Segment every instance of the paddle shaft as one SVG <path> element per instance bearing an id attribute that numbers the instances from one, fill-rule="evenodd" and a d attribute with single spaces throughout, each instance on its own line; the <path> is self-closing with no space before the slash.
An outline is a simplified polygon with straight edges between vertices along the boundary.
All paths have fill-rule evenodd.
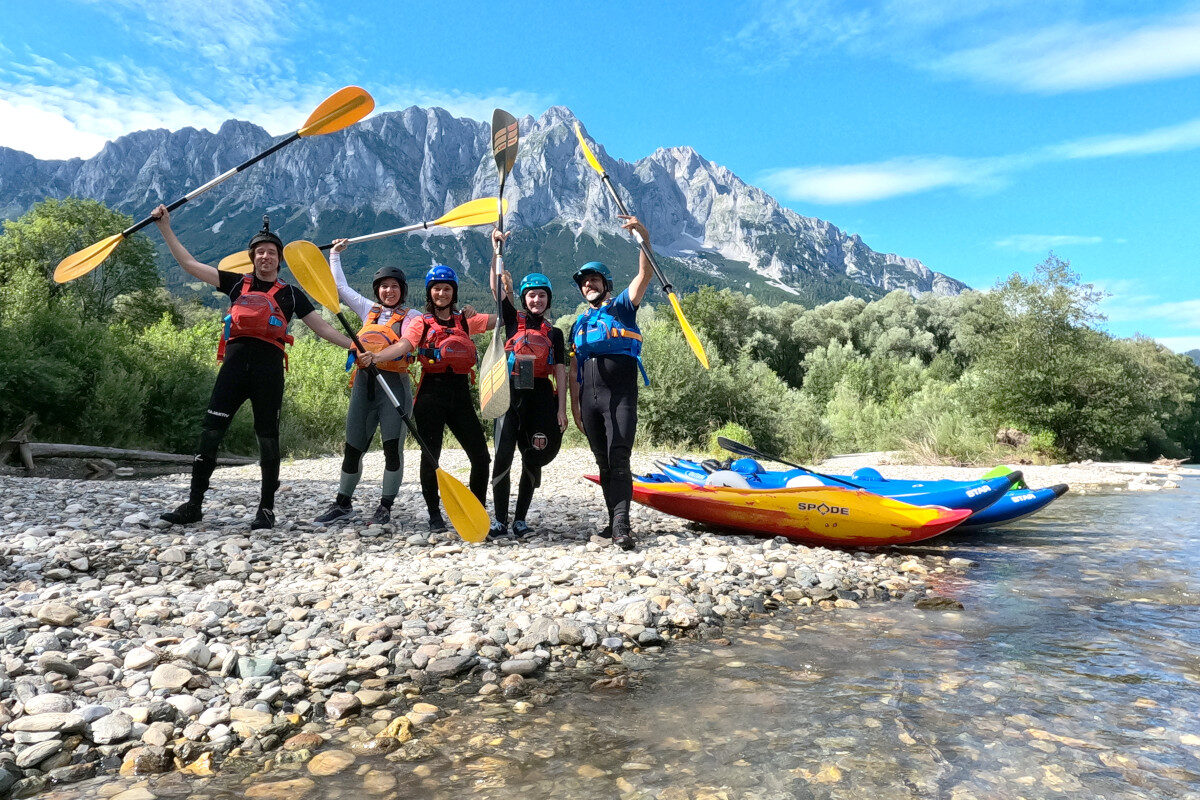
<path id="1" fill-rule="evenodd" d="M 650 263 L 655 275 L 662 285 L 664 292 L 673 295 L 673 287 L 663 273 L 649 245 L 637 231 L 631 231 L 633 237 Z M 601 173 L 602 181 L 615 201 L 621 214 L 628 216 L 629 212 L 606 171 Z"/>
<path id="2" fill-rule="evenodd" d="M 424 458 L 436 469 L 440 468 L 438 464 L 429 453 L 427 447 L 420 436 L 414 423 L 409 415 L 405 414 L 393 392 L 381 373 L 373 364 L 372 365 L 366 368 L 368 374 L 375 378 L 384 391 L 390 402 L 400 415 L 414 439 L 417 443 Z M 366 352 L 366 348 L 362 345 L 355 331 L 339 309 L 335 314 L 356 347 L 361 352 Z"/>
<path id="3" fill-rule="evenodd" d="M 302 137 L 299 132 L 295 132 L 269 148 L 239 165 L 218 176 L 168 205 L 166 210 L 170 212 L 175 210 L 190 200 L 203 194 L 233 176 Z M 156 219 L 151 216 L 147 217 L 128 228 L 121 233 L 121 237 L 127 237 L 147 226 Z"/>
<path id="4" fill-rule="evenodd" d="M 869 490 L 862 486 L 833 475 L 824 474 L 774 455 L 765 453 L 747 445 L 719 436 L 717 440 L 719 446 L 734 454 L 757 458 L 761 458 L 790 466 L 812 475 L 834 481 L 855 489 Z"/>

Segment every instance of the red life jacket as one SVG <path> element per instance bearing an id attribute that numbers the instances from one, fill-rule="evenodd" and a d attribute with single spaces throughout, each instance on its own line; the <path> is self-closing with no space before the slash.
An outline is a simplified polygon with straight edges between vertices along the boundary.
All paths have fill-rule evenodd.
<path id="1" fill-rule="evenodd" d="M 389 324 L 379 324 L 378 320 L 382 313 L 383 305 L 376 304 L 369 311 L 357 335 L 365 349 L 373 353 L 377 353 L 401 341 L 401 334 L 405 315 L 401 309 L 394 309 Z M 399 373 L 405 372 L 414 361 L 412 354 L 384 362 L 378 362 L 374 365 L 380 370 Z M 356 367 L 349 380 L 352 387 L 358 371 Z"/>
<path id="2" fill-rule="evenodd" d="M 422 316 L 426 327 L 421 347 L 417 349 L 418 358 L 424 373 L 438 373 L 473 374 L 478 358 L 476 346 L 469 334 L 466 321 L 460 312 L 453 312 L 451 320 L 448 324 L 442 323 L 435 315 L 427 313 Z"/>
<path id="3" fill-rule="evenodd" d="M 240 294 L 232 303 L 229 314 L 225 318 L 225 325 L 218 347 L 217 360 L 223 361 L 227 342 L 237 338 L 253 338 L 268 342 L 285 351 L 285 346 L 293 343 L 293 337 L 287 334 L 288 321 L 275 298 L 276 293 L 287 285 L 278 279 L 267 292 L 252 290 L 252 274 L 244 276 Z"/>
<path id="4" fill-rule="evenodd" d="M 517 311 L 517 332 L 505 342 L 505 350 L 509 353 L 508 357 L 510 373 L 516 374 L 516 361 L 521 360 L 528 360 L 533 362 L 533 374 L 535 378 L 545 378 L 550 376 L 552 372 L 554 350 L 551 335 L 551 326 L 543 319 L 538 327 L 528 327 L 529 315 L 525 312 Z"/>

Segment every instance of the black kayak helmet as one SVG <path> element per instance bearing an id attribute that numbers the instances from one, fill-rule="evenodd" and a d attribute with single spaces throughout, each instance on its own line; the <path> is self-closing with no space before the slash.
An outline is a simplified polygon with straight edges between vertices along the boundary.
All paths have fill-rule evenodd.
<path id="1" fill-rule="evenodd" d="M 270 243 L 275 245 L 280 259 L 282 259 L 284 245 L 281 239 L 274 233 L 270 229 L 269 216 L 263 215 L 263 228 L 252 237 L 247 246 L 248 251 L 252 254 L 255 247 L 259 244 L 266 243 Z"/>
<path id="2" fill-rule="evenodd" d="M 400 289 L 400 298 L 397 305 L 403 304 L 407 298 L 408 288 L 406 277 L 402 270 L 393 266 L 384 266 L 377 270 L 374 276 L 372 285 L 374 294 L 377 300 L 381 301 L 379 294 L 379 286 L 383 280 L 390 278 L 394 279 L 399 283 Z"/>
<path id="3" fill-rule="evenodd" d="M 611 272 L 607 266 L 601 262 L 597 261 L 591 261 L 584 264 L 576 270 L 572 277 L 575 283 L 582 289 L 582 285 L 584 278 L 587 274 L 597 274 L 601 276 L 604 282 L 606 292 L 611 293 L 613 290 L 613 277 Z"/>

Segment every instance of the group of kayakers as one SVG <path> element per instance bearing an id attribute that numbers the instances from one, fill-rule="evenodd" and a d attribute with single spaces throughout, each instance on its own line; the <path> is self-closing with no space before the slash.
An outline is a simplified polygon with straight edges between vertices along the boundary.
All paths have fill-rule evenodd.
<path id="1" fill-rule="evenodd" d="M 598 260 L 581 265 L 572 276 L 586 305 L 566 338 L 547 318 L 554 295 L 550 280 L 543 273 L 528 273 L 515 288 L 510 273 L 491 270 L 492 292 L 500 298 L 500 318 L 458 304 L 459 277 L 451 267 L 435 264 L 425 274 L 423 307 L 410 300 L 405 272 L 387 264 L 373 275 L 371 298 L 350 287 L 340 261 L 348 240 L 335 240 L 329 258 L 340 301 L 360 316 L 362 351 L 324 320 L 304 293 L 279 279 L 284 244 L 266 222 L 247 244 L 253 271 L 245 275 L 221 271 L 195 259 L 172 232 L 168 207 L 160 205 L 152 214 L 173 257 L 187 273 L 229 295 L 231 306 L 217 355 L 221 363 L 204 418 L 187 501 L 161 516 L 172 525 L 198 522 L 220 444 L 235 412 L 249 399 L 259 445 L 262 480 L 260 501 L 251 529 L 272 529 L 280 460 L 279 424 L 290 320 L 297 317 L 320 337 L 348 351 L 354 370 L 337 495 L 315 522 L 329 525 L 353 516 L 352 498 L 361 477 L 363 455 L 379 430 L 385 459 L 380 502 L 369 519 L 374 524 L 388 524 L 403 475 L 404 416 L 411 415 L 432 459 L 422 459 L 420 478 L 430 532 L 445 531 L 435 469 L 447 427 L 470 459 L 469 489 L 483 504 L 491 482 L 494 512 L 490 535 L 527 535 L 531 530 L 526 518 L 544 467 L 557 456 L 567 424 L 568 386 L 573 421 L 585 434 L 596 460 L 609 521 L 601 534 L 626 551 L 635 547 L 629 515 L 632 492 L 631 452 L 636 429 L 638 382 L 647 380 L 640 360 L 641 336 L 635 317 L 653 272 L 646 254 L 640 252 L 638 273 L 627 288 L 616 294 L 610 269 Z M 510 403 L 507 412 L 494 421 L 494 463 L 470 391 L 479 352 L 470 336 L 495 328 L 502 323 L 510 373 Z M 511 529 L 508 522 L 512 461 L 519 449 L 522 465 Z M 649 232 L 635 216 L 622 216 L 622 227 L 649 242 Z M 368 368 L 382 376 L 400 409 L 374 381 L 357 373 Z M 415 397 L 410 384 L 409 367 L 415 360 L 421 367 Z M 491 236 L 497 253 L 508 235 L 496 229 Z"/>

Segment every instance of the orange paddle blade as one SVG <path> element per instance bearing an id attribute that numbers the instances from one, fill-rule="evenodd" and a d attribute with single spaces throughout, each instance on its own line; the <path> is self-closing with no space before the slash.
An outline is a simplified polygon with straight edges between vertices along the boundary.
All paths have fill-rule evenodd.
<path id="1" fill-rule="evenodd" d="M 117 234 L 95 243 L 63 259 L 57 266 L 53 275 L 55 282 L 61 284 L 78 278 L 88 273 L 101 264 L 124 239 L 123 234 Z"/>
<path id="2" fill-rule="evenodd" d="M 312 113 L 298 132 L 301 137 L 330 133 L 343 129 L 366 117 L 374 109 L 374 99 L 363 89 L 356 86 L 350 86 L 337 91 L 320 104 Z"/>

